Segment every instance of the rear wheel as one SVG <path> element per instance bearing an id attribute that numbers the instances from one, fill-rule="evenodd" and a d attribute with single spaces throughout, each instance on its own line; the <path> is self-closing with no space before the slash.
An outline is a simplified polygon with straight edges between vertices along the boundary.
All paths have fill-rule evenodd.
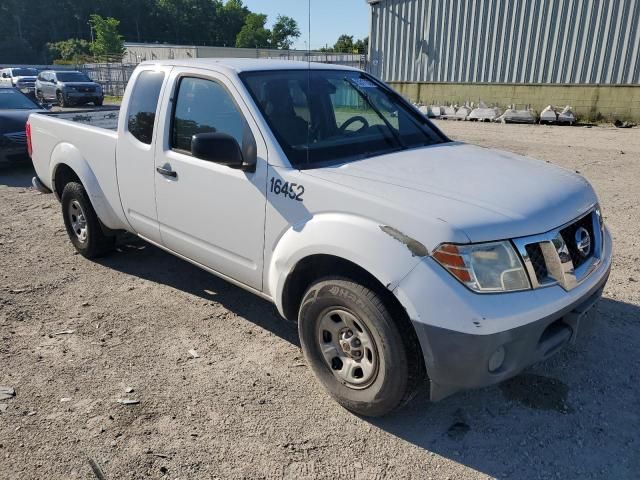
<path id="1" fill-rule="evenodd" d="M 62 92 L 57 92 L 56 98 L 60 107 L 67 107 L 69 103 L 65 98 Z"/>
<path id="2" fill-rule="evenodd" d="M 393 318 L 381 295 L 363 285 L 344 278 L 326 278 L 315 283 L 307 291 L 303 299 L 299 314 L 299 332 L 303 352 L 315 375 L 332 397 L 347 409 L 364 416 L 382 416 L 403 405 L 413 397 L 424 374 L 423 362 L 413 327 L 403 318 Z"/>
<path id="3" fill-rule="evenodd" d="M 72 243 L 78 252 L 89 259 L 100 257 L 108 253 L 115 247 L 115 237 L 104 234 L 99 220 L 91 204 L 84 188 L 80 183 L 70 182 L 64 188 L 61 199 L 63 218 L 67 232 Z"/>

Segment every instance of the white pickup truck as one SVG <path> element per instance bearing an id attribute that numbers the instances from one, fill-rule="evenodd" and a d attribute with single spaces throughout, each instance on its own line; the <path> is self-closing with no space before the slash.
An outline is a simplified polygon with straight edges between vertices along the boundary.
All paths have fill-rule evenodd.
<path id="1" fill-rule="evenodd" d="M 609 275 L 613 246 L 594 191 L 585 178 L 542 161 L 452 141 L 411 105 L 384 84 L 362 71 L 331 65 L 262 60 L 209 60 L 145 62 L 137 68 L 125 93 L 119 118 L 99 128 L 80 115 L 77 120 L 44 114 L 32 114 L 26 131 L 36 173 L 33 186 L 44 192 L 53 191 L 61 201 L 65 225 L 74 248 L 89 259 L 111 251 L 118 231 L 128 231 L 159 247 L 272 302 L 284 318 L 298 322 L 302 349 L 311 369 L 328 392 L 346 408 L 363 415 L 382 415 L 410 400 L 421 382 L 429 381 L 431 400 L 439 400 L 457 391 L 497 383 L 546 358 L 574 339 L 591 317 Z"/>

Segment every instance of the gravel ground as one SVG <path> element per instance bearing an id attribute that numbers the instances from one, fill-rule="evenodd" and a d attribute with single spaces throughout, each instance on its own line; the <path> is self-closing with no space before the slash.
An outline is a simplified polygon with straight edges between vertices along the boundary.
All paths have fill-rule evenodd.
<path id="1" fill-rule="evenodd" d="M 581 172 L 597 187 L 615 242 L 615 262 L 593 333 L 544 364 L 538 365 L 506 384 L 456 395 L 434 405 L 427 402 L 426 388 L 408 407 L 389 417 L 375 420 L 362 419 L 340 408 L 321 390 L 303 361 L 295 327 L 280 320 L 271 305 L 137 239 L 125 240 L 113 255 L 94 264 L 75 253 L 64 232 L 59 206 L 52 195 L 41 195 L 30 188 L 31 168 L 0 170 L 0 385 L 15 387 L 16 397 L 0 401 L 0 479 L 95 479 L 90 462 L 97 464 L 107 479 L 294 478 L 524 478 L 637 478 L 640 470 L 640 359 L 640 237 L 640 130 L 495 125 L 464 122 L 437 123 L 453 138 L 536 156 Z M 125 398 L 140 402 L 129 405 L 118 403 Z"/>

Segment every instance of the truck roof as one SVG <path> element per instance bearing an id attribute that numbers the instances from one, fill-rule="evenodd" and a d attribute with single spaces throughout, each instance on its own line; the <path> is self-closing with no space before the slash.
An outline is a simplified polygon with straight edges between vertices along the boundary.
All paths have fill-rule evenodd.
<path id="1" fill-rule="evenodd" d="M 249 71 L 280 70 L 298 70 L 310 68 L 317 70 L 358 70 L 354 68 L 341 65 L 312 62 L 272 59 L 230 58 L 206 58 L 202 59 L 182 59 L 151 61 L 142 62 L 141 65 L 178 66 L 183 66 L 217 70 L 224 69 L 230 70 L 239 73 Z"/>

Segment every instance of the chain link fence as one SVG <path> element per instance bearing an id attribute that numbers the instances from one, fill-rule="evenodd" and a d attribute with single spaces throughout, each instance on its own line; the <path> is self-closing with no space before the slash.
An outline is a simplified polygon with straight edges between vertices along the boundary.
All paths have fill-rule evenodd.
<path id="1" fill-rule="evenodd" d="M 106 96 L 122 96 L 134 70 L 141 61 L 164 58 L 153 54 L 152 58 L 125 56 L 124 62 L 87 63 L 74 65 L 21 65 L 35 68 L 39 70 L 77 70 L 86 74 L 94 81 L 101 85 Z M 205 53 L 216 53 L 215 57 L 236 58 L 270 58 L 314 62 L 349 66 L 363 70 L 368 71 L 369 67 L 367 54 L 323 52 L 314 51 L 310 52 L 290 50 L 284 51 L 261 49 L 238 49 L 218 47 L 206 47 L 213 51 Z M 211 56 L 198 56 L 196 51 L 195 58 L 208 58 Z M 169 58 L 182 58 L 173 56 Z M 6 65 L 16 67 L 19 65 Z"/>

